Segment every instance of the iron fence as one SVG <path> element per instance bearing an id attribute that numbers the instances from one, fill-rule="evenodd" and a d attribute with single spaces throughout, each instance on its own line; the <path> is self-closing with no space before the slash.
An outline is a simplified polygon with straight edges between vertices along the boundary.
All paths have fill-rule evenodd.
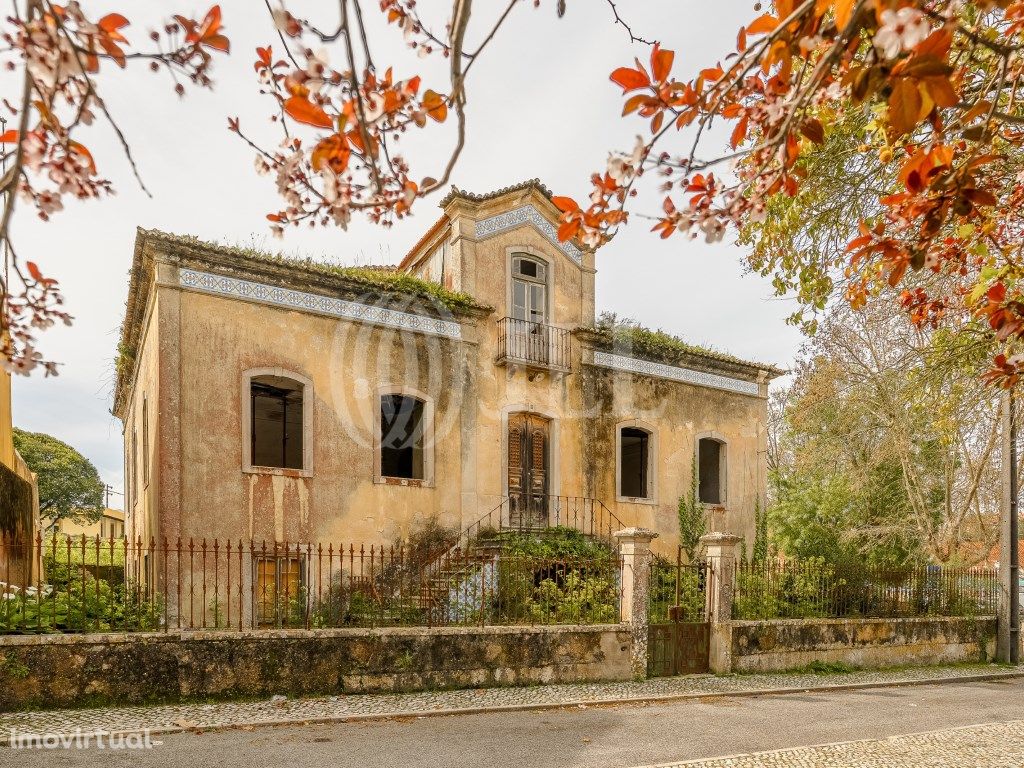
<path id="1" fill-rule="evenodd" d="M 483 545 L 436 554 L 402 546 L 320 543 L 288 543 L 194 539 L 167 542 L 58 536 L 29 542 L 0 539 L 0 585 L 0 634 L 105 631 L 158 631 L 221 628 L 225 629 L 617 623 L 622 581 L 620 559 L 612 553 L 587 557 L 545 557 Z M 31 564 L 36 567 L 10 567 L 10 563 Z"/>
<path id="2" fill-rule="evenodd" d="M 651 562 L 651 583 L 648 595 L 649 603 L 649 620 L 652 624 L 664 622 L 701 622 L 709 620 L 710 599 L 713 575 L 708 563 L 701 561 L 683 563 L 681 550 L 674 561 L 658 557 Z"/>
<path id="3" fill-rule="evenodd" d="M 740 563 L 736 569 L 733 602 L 733 618 L 744 619 L 876 617 L 889 618 L 924 616 L 966 616 L 991 615 L 996 614 L 999 584 L 997 571 L 985 568 L 955 568 L 932 566 L 918 566 L 897 568 L 861 565 L 837 565 L 818 560 L 798 562 Z"/>

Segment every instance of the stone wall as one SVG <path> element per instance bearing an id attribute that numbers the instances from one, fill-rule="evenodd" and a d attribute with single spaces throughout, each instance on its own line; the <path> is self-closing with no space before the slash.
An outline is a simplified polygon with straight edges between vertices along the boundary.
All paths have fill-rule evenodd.
<path id="1" fill-rule="evenodd" d="M 805 667 L 813 662 L 840 663 L 855 667 L 877 667 L 989 660 L 994 656 L 996 617 L 970 618 L 842 619 L 811 619 L 731 622 L 731 669 L 736 672 L 767 672 Z"/>
<path id="2" fill-rule="evenodd" d="M 459 687 L 631 679 L 631 640 L 627 625 L 594 627 L 418 628 L 201 632 L 0 637 L 0 712 L 30 708 L 253 697 L 402 691 Z"/>

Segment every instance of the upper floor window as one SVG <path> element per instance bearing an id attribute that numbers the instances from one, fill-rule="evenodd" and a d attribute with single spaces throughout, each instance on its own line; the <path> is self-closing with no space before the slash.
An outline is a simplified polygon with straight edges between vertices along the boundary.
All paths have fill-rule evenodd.
<path id="1" fill-rule="evenodd" d="M 625 498 L 648 499 L 653 497 L 651 480 L 652 464 L 652 436 L 649 431 L 636 427 L 621 427 L 619 434 L 619 496 Z"/>
<path id="2" fill-rule="evenodd" d="M 283 376 L 271 375 L 258 375 L 249 379 L 250 422 L 250 464 L 254 466 L 300 470 L 304 468 L 304 384 Z"/>
<path id="3" fill-rule="evenodd" d="M 517 254 L 512 259 L 511 300 L 511 317 L 516 320 L 543 324 L 548 322 L 547 265 L 540 260 Z"/>
<path id="4" fill-rule="evenodd" d="M 426 408 L 424 401 L 410 395 L 398 394 L 383 394 L 380 400 L 380 476 L 385 477 L 418 480 L 427 480 L 425 453 Z"/>
<path id="5" fill-rule="evenodd" d="M 699 439 L 698 449 L 699 498 L 702 503 L 716 505 L 725 504 L 725 493 L 726 443 L 716 438 L 708 437 Z"/>
<path id="6" fill-rule="evenodd" d="M 142 424 L 143 435 L 142 436 L 142 445 L 143 479 L 144 485 L 148 486 L 150 478 L 149 442 L 148 399 L 144 394 L 143 401 Z"/>

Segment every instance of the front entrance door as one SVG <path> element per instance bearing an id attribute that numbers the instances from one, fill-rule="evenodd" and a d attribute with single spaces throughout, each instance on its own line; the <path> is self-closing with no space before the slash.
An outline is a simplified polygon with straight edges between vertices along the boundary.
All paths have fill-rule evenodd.
<path id="1" fill-rule="evenodd" d="M 518 529 L 541 528 L 546 527 L 548 522 L 548 492 L 550 420 L 533 414 L 515 413 L 509 415 L 508 426 L 508 446 L 507 465 L 510 527 Z"/>

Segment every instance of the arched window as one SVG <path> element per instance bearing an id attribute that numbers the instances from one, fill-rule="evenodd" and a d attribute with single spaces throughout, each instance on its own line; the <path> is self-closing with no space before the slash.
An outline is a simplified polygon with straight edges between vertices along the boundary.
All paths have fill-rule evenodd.
<path id="1" fill-rule="evenodd" d="M 716 505 L 724 504 L 726 499 L 726 443 L 722 440 L 712 437 L 699 438 L 698 446 L 699 499 L 702 503 Z"/>
<path id="2" fill-rule="evenodd" d="M 618 427 L 617 438 L 617 495 L 620 500 L 647 501 L 652 503 L 655 498 L 655 460 L 656 448 L 654 431 L 635 422 L 630 422 Z"/>
<path id="3" fill-rule="evenodd" d="M 244 468 L 248 470 L 264 468 L 275 469 L 308 470 L 310 465 L 307 443 L 310 425 L 311 389 L 309 382 L 281 370 L 264 369 L 247 373 L 245 379 L 245 394 L 247 410 L 247 431 L 245 445 Z"/>
<path id="4" fill-rule="evenodd" d="M 425 440 L 426 424 L 426 402 L 416 397 L 405 394 L 382 394 L 380 400 L 380 473 L 381 477 L 417 480 L 426 480 Z"/>
<path id="5" fill-rule="evenodd" d="M 514 320 L 544 324 L 548 323 L 547 265 L 540 260 L 524 255 L 514 255 L 512 259 L 511 294 L 511 316 Z"/>

